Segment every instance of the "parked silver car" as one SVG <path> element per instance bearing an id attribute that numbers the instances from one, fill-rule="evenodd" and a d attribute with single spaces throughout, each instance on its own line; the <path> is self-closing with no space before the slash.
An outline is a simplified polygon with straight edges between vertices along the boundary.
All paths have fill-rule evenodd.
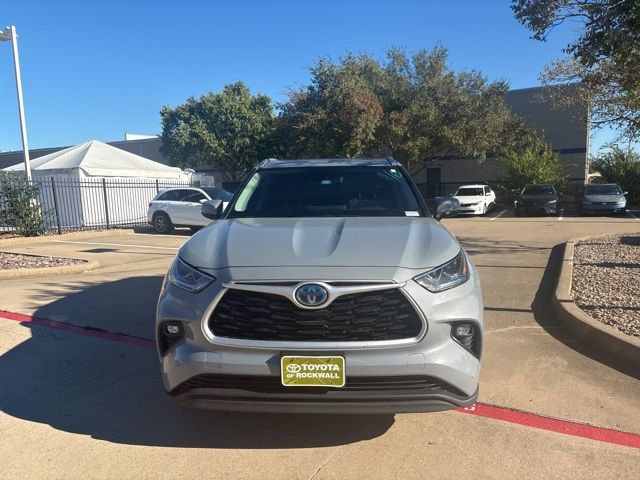
<path id="1" fill-rule="evenodd" d="M 219 187 L 180 187 L 161 190 L 149 204 L 147 215 L 148 223 L 152 225 L 155 231 L 162 234 L 169 233 L 176 227 L 190 227 L 194 232 L 211 221 L 201 215 L 201 206 L 203 202 L 210 200 L 220 200 L 228 203 L 232 198 L 232 194 Z"/>
<path id="2" fill-rule="evenodd" d="M 580 210 L 582 214 L 595 213 L 610 213 L 625 214 L 627 210 L 626 192 L 623 192 L 621 188 L 616 184 L 591 184 L 586 187 L 583 197 L 581 201 Z"/>
<path id="3" fill-rule="evenodd" d="M 181 247 L 165 279 L 157 306 L 157 347 L 165 389 L 172 398 L 197 406 L 222 410 L 345 413 L 416 412 L 448 409 L 473 404 L 478 394 L 483 325 L 483 303 L 478 275 L 468 256 L 448 230 L 431 216 L 414 183 L 399 163 L 392 159 L 362 160 L 264 160 L 247 177 L 224 214 L 219 201 L 204 202 L 201 212 L 215 221 L 194 235 Z"/>

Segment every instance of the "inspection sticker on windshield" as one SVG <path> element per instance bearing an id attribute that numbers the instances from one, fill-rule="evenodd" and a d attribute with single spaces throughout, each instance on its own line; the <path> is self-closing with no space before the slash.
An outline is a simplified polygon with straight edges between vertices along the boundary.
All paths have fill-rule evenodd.
<path id="1" fill-rule="evenodd" d="M 345 385 L 345 361 L 343 357 L 337 356 L 283 356 L 281 359 L 281 381 L 284 386 L 293 387 L 301 386 L 328 387 L 341 387 Z"/>
<path id="2" fill-rule="evenodd" d="M 417 211 L 405 211 L 405 216 L 417 217 L 419 216 L 419 212 Z"/>

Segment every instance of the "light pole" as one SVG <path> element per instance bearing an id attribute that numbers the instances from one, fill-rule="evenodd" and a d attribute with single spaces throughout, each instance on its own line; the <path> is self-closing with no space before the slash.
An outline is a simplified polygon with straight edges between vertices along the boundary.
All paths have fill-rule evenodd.
<path id="1" fill-rule="evenodd" d="M 7 26 L 4 30 L 0 31 L 0 42 L 12 41 L 13 54 L 17 93 L 23 150 L 26 176 L 28 181 L 32 181 L 29 152 L 24 106 L 19 57 L 17 39 L 17 35 L 15 26 Z"/>

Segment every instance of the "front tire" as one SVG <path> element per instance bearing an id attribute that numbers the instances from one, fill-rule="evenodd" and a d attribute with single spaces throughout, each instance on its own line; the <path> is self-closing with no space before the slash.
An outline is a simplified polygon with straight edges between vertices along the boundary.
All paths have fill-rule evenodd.
<path id="1" fill-rule="evenodd" d="M 156 233 L 163 234 L 167 234 L 172 232 L 174 228 L 170 218 L 166 213 L 162 212 L 157 212 L 153 217 L 153 227 Z"/>

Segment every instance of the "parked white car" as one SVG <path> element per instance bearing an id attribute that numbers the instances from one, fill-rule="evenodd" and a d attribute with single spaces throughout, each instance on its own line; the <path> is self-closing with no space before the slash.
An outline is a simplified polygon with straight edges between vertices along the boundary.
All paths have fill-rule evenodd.
<path id="1" fill-rule="evenodd" d="M 491 188 L 486 185 L 477 184 L 475 185 L 461 185 L 453 196 L 455 198 L 460 202 L 460 214 L 468 214 L 483 215 L 494 208 L 496 199 L 495 193 Z"/>
<path id="2" fill-rule="evenodd" d="M 170 233 L 174 227 L 189 227 L 194 231 L 206 225 L 211 221 L 201 215 L 201 206 L 203 202 L 210 200 L 221 200 L 224 204 L 232 200 L 232 194 L 221 188 L 215 187 L 182 187 L 161 190 L 149 204 L 147 215 L 148 221 L 157 233 Z"/>

